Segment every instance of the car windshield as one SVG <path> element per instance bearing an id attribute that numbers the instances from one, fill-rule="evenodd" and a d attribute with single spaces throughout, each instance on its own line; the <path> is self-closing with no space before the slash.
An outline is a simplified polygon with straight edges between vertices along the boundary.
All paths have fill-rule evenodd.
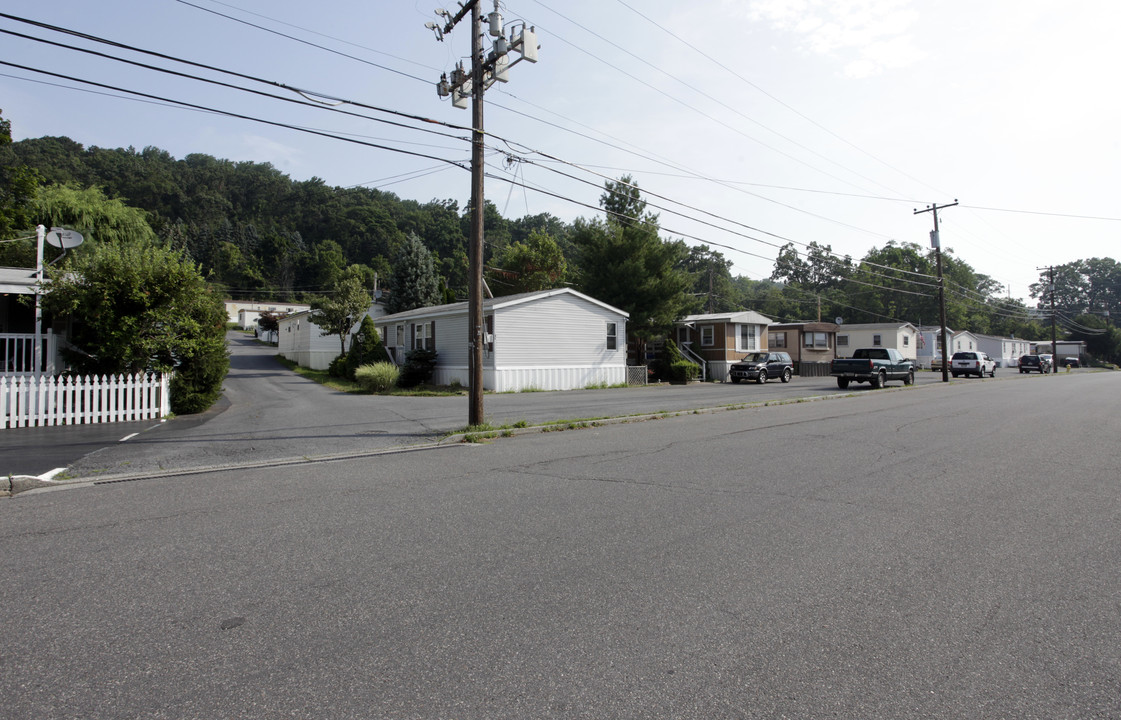
<path id="1" fill-rule="evenodd" d="M 742 358 L 742 362 L 766 362 L 769 353 L 757 352 L 755 353 L 751 353 Z"/>

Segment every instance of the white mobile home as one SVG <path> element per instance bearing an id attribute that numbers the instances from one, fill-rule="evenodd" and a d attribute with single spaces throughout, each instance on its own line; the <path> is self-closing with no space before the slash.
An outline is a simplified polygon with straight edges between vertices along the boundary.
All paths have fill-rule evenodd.
<path id="1" fill-rule="evenodd" d="M 954 333 L 951 346 L 952 352 L 981 350 L 979 345 L 978 338 L 975 334 L 969 331 L 961 331 Z"/>
<path id="2" fill-rule="evenodd" d="M 916 368 L 931 369 L 935 361 L 941 362 L 942 356 L 942 342 L 938 341 L 941 333 L 939 327 L 923 326 L 918 326 L 916 356 Z M 944 337 L 946 341 L 947 357 L 952 356 L 952 343 L 953 331 L 948 327 Z"/>
<path id="3" fill-rule="evenodd" d="M 487 299 L 483 302 L 485 336 L 482 383 L 487 390 L 502 392 L 531 389 L 550 390 L 576 389 L 602 383 L 612 385 L 626 382 L 626 331 L 627 313 L 573 290 L 564 288 Z M 433 383 L 469 385 L 468 302 L 420 308 L 375 319 L 387 349 L 398 364 L 403 364 L 407 353 L 414 349 L 434 349 L 438 353 Z"/>
<path id="4" fill-rule="evenodd" d="M 254 302 L 224 301 L 229 323 L 238 323 L 244 330 L 253 327 L 248 323 L 255 319 L 253 312 L 257 317 L 264 312 L 272 312 L 282 314 L 291 314 L 309 311 L 312 307 L 307 304 L 271 302 Z M 241 311 L 248 311 L 245 323 L 242 322 Z"/>
<path id="5" fill-rule="evenodd" d="M 917 330 L 915 326 L 909 323 L 889 323 L 843 324 L 838 327 L 836 333 L 836 357 L 841 358 L 851 357 L 854 350 L 863 347 L 874 347 L 895 348 L 906 358 L 916 361 Z"/>
<path id="6" fill-rule="evenodd" d="M 1017 367 L 1019 359 L 1022 355 L 1031 354 L 1031 344 L 1028 340 L 987 335 L 975 334 L 979 349 L 989 355 L 996 363 L 998 367 Z"/>
<path id="7" fill-rule="evenodd" d="M 277 349 L 279 355 L 302 366 L 317 370 L 327 369 L 330 364 L 340 353 L 340 343 L 337 335 L 324 335 L 321 328 L 310 320 L 311 311 L 305 311 L 280 318 L 279 323 Z M 384 305 L 374 304 L 366 312 L 376 323 L 385 313 Z M 347 337 L 347 347 L 360 326 L 362 318 L 358 318 Z"/>

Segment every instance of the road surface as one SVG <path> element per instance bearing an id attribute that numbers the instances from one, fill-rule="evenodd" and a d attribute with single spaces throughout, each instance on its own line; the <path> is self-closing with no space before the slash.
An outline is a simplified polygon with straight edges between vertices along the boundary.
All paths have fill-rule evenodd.
<path id="1" fill-rule="evenodd" d="M 0 586 L 3 717 L 332 718 L 1036 718 L 1121 717 L 1121 526 L 1119 374 L 1097 373 L 1047 380 L 971 383 L 524 436 L 358 460 L 83 486 L 74 490 L 21 494 L 0 505 Z"/>

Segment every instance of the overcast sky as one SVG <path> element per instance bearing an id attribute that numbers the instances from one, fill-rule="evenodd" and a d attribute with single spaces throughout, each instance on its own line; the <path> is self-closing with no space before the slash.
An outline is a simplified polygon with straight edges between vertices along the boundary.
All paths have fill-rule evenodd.
<path id="1" fill-rule="evenodd" d="M 1121 3 L 1111 0 L 1048 2 L 1038 0 L 721 0 L 510 0 L 501 6 L 508 28 L 523 22 L 536 28 L 541 60 L 512 67 L 509 82 L 487 90 L 488 172 L 486 195 L 507 218 L 548 212 L 567 220 L 595 216 L 604 179 L 631 173 L 669 236 L 712 245 L 734 263 L 734 274 L 769 278 L 778 245 L 816 241 L 857 259 L 890 240 L 928 245 L 932 214 L 913 214 L 929 204 L 961 203 L 940 212 L 943 246 L 1024 300 L 1041 267 L 1091 257 L 1118 257 L 1121 102 Z M 241 161 L 268 162 L 298 181 L 318 176 L 330 185 L 377 187 L 414 200 L 452 199 L 465 206 L 470 195 L 466 166 L 470 149 L 461 130 L 407 120 L 408 129 L 388 125 L 389 114 L 342 105 L 362 118 L 271 99 L 6 35 L 0 41 L 0 60 L 118 88 L 360 140 L 358 144 L 146 98 L 0 65 L 0 105 L 16 139 L 61 134 L 87 146 L 163 148 L 178 158 L 194 152 Z M 424 24 L 435 19 L 436 0 L 229 0 L 5 0 L 1 12 L 301 89 L 467 127 L 471 114 L 437 97 L 434 83 L 470 52 L 467 22 L 440 41 Z M 295 93 L 0 18 L 0 28 L 301 100 Z"/>

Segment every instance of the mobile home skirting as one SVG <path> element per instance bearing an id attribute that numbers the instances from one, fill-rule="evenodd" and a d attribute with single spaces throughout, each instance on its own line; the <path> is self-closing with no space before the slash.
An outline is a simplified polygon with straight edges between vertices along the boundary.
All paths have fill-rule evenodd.
<path id="1" fill-rule="evenodd" d="M 542 390 L 566 390 L 581 389 L 597 384 L 622 385 L 627 381 L 626 366 L 590 366 L 518 367 L 483 368 L 483 389 L 494 392 L 517 392 L 529 389 Z M 433 377 L 433 383 L 447 386 L 456 381 L 465 386 L 469 385 L 469 374 L 467 366 L 436 366 Z"/>
<path id="2" fill-rule="evenodd" d="M 315 370 L 326 370 L 330 364 L 340 353 L 336 350 L 334 351 L 324 351 L 320 350 L 310 351 L 289 351 L 278 353 L 283 357 L 298 364 L 297 365 Z"/>

